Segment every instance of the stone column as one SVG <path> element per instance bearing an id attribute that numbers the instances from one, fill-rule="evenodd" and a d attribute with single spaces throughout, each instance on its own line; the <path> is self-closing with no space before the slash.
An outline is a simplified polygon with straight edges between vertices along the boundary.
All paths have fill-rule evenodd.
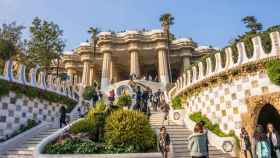
<path id="1" fill-rule="evenodd" d="M 130 75 L 135 74 L 137 78 L 140 77 L 140 69 L 139 60 L 139 56 L 138 54 L 139 52 L 135 50 L 132 50 L 130 53 Z"/>
<path id="2" fill-rule="evenodd" d="M 168 68 L 167 60 L 167 56 L 166 49 L 159 49 L 157 50 L 158 52 L 158 61 L 159 71 L 158 75 L 159 73 L 160 82 L 165 86 L 169 83 Z"/>
<path id="3" fill-rule="evenodd" d="M 103 57 L 102 73 L 101 84 L 101 89 L 104 90 L 108 85 L 109 87 L 110 81 L 110 68 L 112 59 L 111 58 L 111 53 L 109 52 L 104 52 Z"/>
<path id="4" fill-rule="evenodd" d="M 73 69 L 67 69 L 67 75 L 69 76 L 69 80 L 71 84 L 74 84 L 74 76 L 76 73 L 77 72 Z"/>
<path id="5" fill-rule="evenodd" d="M 84 87 L 86 87 L 90 85 L 89 79 L 90 69 L 90 62 L 88 61 L 84 61 L 83 68 L 82 83 Z"/>
<path id="6" fill-rule="evenodd" d="M 91 87 L 93 84 L 94 79 L 96 82 L 97 80 L 97 76 L 96 67 L 92 66 L 90 68 L 89 80 Z"/>
<path id="7" fill-rule="evenodd" d="M 89 73 L 90 75 L 90 66 L 93 61 L 93 59 L 90 45 L 87 43 L 82 43 L 78 49 L 78 52 L 81 58 L 81 60 L 83 64 L 82 82 L 82 86 L 85 87 L 90 86 Z"/>
<path id="8" fill-rule="evenodd" d="M 186 56 L 183 56 L 183 57 L 182 61 L 183 59 L 182 63 L 184 63 L 182 65 L 181 74 L 183 74 L 185 69 L 191 66 L 190 61 L 190 57 Z"/>

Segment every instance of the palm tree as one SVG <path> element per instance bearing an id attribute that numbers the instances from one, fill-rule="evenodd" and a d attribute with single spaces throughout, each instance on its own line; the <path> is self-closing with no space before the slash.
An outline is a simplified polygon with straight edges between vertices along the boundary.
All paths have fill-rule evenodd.
<path id="1" fill-rule="evenodd" d="M 169 78 L 172 84 L 172 76 L 171 72 L 170 59 L 170 25 L 173 25 L 174 23 L 175 18 L 170 14 L 172 13 L 166 13 L 161 15 L 159 20 L 161 23 L 161 25 L 165 34 L 167 35 L 167 60 L 169 72 Z"/>
<path id="2" fill-rule="evenodd" d="M 252 33 L 253 32 L 256 33 L 258 31 L 262 30 L 263 26 L 262 23 L 258 22 L 256 18 L 254 17 L 256 16 L 247 16 L 243 18 L 242 21 L 246 26 L 246 27 L 250 29 Z"/>
<path id="3" fill-rule="evenodd" d="M 101 32 L 101 30 L 99 28 L 95 27 L 90 27 L 88 31 L 87 31 L 90 35 L 91 33 L 91 40 L 93 47 L 93 54 L 95 57 L 96 50 L 96 46 L 98 39 L 97 35 L 99 35 L 97 34 Z"/>

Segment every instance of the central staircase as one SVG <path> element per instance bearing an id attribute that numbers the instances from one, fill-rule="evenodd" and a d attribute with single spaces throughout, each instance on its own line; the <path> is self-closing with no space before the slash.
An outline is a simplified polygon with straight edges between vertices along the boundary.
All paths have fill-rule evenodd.
<path id="1" fill-rule="evenodd" d="M 165 125 L 166 129 L 170 136 L 171 141 L 173 148 L 173 157 L 170 154 L 169 158 L 187 158 L 191 158 L 190 153 L 190 152 L 187 147 L 187 143 L 186 141 L 188 137 L 192 134 L 192 131 L 191 131 L 182 125 L 177 125 L 173 122 L 169 122 L 168 126 L 166 120 Z M 162 114 L 159 112 L 152 112 L 152 114 L 150 118 L 150 124 L 151 124 L 153 128 L 159 129 L 162 125 Z M 231 158 L 231 156 L 219 150 L 215 147 L 210 145 L 209 148 L 209 158 Z"/>

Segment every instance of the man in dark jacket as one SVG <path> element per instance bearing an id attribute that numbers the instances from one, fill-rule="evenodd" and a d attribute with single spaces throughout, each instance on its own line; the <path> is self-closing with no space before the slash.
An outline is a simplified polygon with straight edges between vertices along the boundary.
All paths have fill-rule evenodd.
<path id="1" fill-rule="evenodd" d="M 66 109 L 63 105 L 60 109 L 60 128 L 62 128 L 62 124 L 67 125 L 66 120 Z"/>

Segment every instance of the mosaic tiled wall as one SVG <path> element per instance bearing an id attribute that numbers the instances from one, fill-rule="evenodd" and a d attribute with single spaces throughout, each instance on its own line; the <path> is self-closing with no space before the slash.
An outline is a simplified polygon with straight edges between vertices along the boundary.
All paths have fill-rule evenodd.
<path id="1" fill-rule="evenodd" d="M 200 111 L 209 118 L 213 123 L 218 123 L 223 131 L 229 132 L 230 130 L 234 130 L 238 133 L 240 132 L 241 120 L 241 114 L 247 112 L 247 107 L 245 101 L 246 97 L 252 96 L 256 96 L 273 92 L 280 92 L 280 86 L 277 86 L 271 83 L 267 75 L 259 72 L 256 75 L 243 77 L 237 80 L 235 80 L 229 83 L 225 83 L 217 86 L 205 89 L 197 95 L 191 97 L 187 100 L 185 108 L 189 115 L 194 112 Z"/>
<path id="2" fill-rule="evenodd" d="M 26 124 L 27 120 L 30 119 L 52 122 L 58 122 L 59 114 L 60 107 L 62 106 L 61 104 L 53 103 L 50 102 L 45 100 L 35 99 L 31 99 L 23 95 L 17 95 L 14 93 L 10 92 L 9 95 L 0 97 L 0 138 L 10 134 L 20 127 L 21 124 Z"/>

